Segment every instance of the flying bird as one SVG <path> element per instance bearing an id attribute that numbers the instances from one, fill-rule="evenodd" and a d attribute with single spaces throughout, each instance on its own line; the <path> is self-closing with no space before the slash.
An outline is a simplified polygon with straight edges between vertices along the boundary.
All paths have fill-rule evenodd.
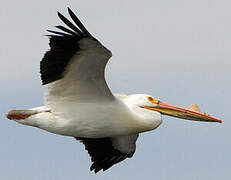
<path id="1" fill-rule="evenodd" d="M 106 83 L 104 75 L 106 65 L 112 55 L 111 51 L 109 50 L 95 38 L 88 31 L 69 7 L 68 10 L 72 22 L 58 12 L 58 16 L 66 26 L 59 25 L 55 27 L 61 31 L 46 30 L 50 33 L 49 40 L 50 50 L 46 52 L 40 63 L 40 69 L 42 84 L 47 86 L 48 91 L 45 96 L 44 106 L 34 108 L 26 110 L 11 110 L 5 115 L 8 119 L 13 120 L 21 124 L 37 127 L 56 134 L 73 137 L 78 141 L 84 144 L 91 158 L 92 163 L 90 170 L 96 173 L 101 170 L 107 170 L 115 164 L 132 157 L 136 149 L 136 141 L 140 133 L 156 129 L 162 122 L 162 115 L 166 115 L 189 120 L 221 123 L 222 121 L 200 112 L 198 107 L 195 105 L 188 109 L 177 107 L 163 102 L 150 95 L 144 94 L 134 94 L 130 95 L 118 94 L 113 94 Z"/>

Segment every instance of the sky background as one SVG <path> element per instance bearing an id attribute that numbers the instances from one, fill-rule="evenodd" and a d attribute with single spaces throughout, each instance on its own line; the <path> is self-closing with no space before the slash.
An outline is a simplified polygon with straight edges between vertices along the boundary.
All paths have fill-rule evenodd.
<path id="1" fill-rule="evenodd" d="M 230 172 L 231 162 L 231 115 L 230 111 L 231 73 L 231 10 L 230 12 L 231 2 L 227 0 L 147 0 L 143 1 L 133 0 L 100 1 L 84 0 L 66 1 L 62 0 L 56 1 L 2 0 L 0 8 L 0 64 L 0 143 L 0 179 L 9 180 L 90 180 L 147 179 L 170 180 L 229 180 L 231 176 Z M 137 141 L 137 149 L 133 158 L 116 165 L 107 171 L 96 174 L 89 172 L 90 159 L 82 144 L 69 137 L 64 137 L 46 132 L 42 130 L 18 124 L 5 118 L 6 111 L 13 109 L 25 109 L 42 105 L 44 89 L 41 85 L 39 74 L 39 63 L 45 51 L 49 49 L 45 30 L 61 23 L 55 11 L 59 10 L 62 14 L 67 15 L 67 7 L 71 8 L 78 16 L 93 35 L 112 51 L 113 55 L 106 69 L 106 78 L 112 92 L 129 94 L 136 93 L 145 93 L 150 94 L 164 102 L 188 108 L 192 104 L 197 103 L 203 112 L 205 111 L 211 115 L 224 120 L 223 124 L 186 121 L 170 117 L 165 117 L 162 125 L 154 131 L 142 134 Z"/>

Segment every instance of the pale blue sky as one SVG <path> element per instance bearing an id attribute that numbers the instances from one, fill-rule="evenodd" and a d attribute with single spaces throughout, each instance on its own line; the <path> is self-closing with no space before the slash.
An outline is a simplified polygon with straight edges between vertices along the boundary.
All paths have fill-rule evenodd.
<path id="1" fill-rule="evenodd" d="M 170 180 L 227 180 L 231 178 L 230 172 L 231 162 L 231 135 L 230 131 L 231 121 L 230 105 L 231 79 L 231 10 L 230 12 L 231 2 L 227 0 L 163 0 L 127 1 L 119 0 L 113 1 L 103 0 L 99 1 L 85 0 L 66 1 L 62 0 L 56 1 L 31 1 L 27 0 L 17 1 L 10 0 L 1 2 L 0 11 L 0 25 L 1 29 L 0 40 L 0 58 L 1 62 L 0 73 L 0 112 L 1 116 L 0 127 L 0 140 L 1 144 L 0 153 L 0 179 L 9 180 L 75 180 L 130 179 L 137 180 L 142 178 L 147 179 Z M 57 9 L 67 16 L 67 7 L 71 7 L 92 34 L 112 51 L 113 56 L 107 67 L 106 74 L 107 81 L 113 92 L 130 94 L 135 93 L 148 93 L 165 102 L 175 105 L 186 107 L 196 103 L 200 106 L 202 111 L 224 120 L 224 124 L 192 122 L 164 116 L 164 122 L 156 131 L 141 134 L 137 144 L 137 150 L 133 158 L 117 165 L 105 172 L 96 174 L 89 172 L 90 160 L 83 146 L 72 138 L 55 135 L 36 128 L 27 127 L 5 119 L 4 114 L 11 109 L 25 109 L 42 105 L 42 100 L 44 89 L 41 85 L 39 74 L 39 63 L 44 53 L 48 48 L 48 38 L 42 35 L 47 34 L 45 30 L 60 23 L 56 14 Z"/>

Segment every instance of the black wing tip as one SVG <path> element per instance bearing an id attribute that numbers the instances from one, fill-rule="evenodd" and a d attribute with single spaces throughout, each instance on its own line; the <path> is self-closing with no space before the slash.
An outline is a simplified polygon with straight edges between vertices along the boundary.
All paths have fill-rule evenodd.
<path id="1" fill-rule="evenodd" d="M 105 171 L 111 167 L 111 166 L 107 168 L 105 168 L 99 164 L 98 164 L 95 162 L 91 165 L 90 170 L 91 172 L 92 170 L 95 174 L 102 170 Z"/>
<path id="2" fill-rule="evenodd" d="M 57 13 L 58 17 L 62 17 L 63 16 L 58 10 Z"/>
<path id="3" fill-rule="evenodd" d="M 63 21 L 62 19 L 65 18 L 64 15 L 61 15 L 63 14 L 58 11 L 57 12 L 57 16 L 58 14 L 59 19 Z"/>
<path id="4" fill-rule="evenodd" d="M 84 34 L 89 37 L 92 38 L 93 38 L 93 37 L 85 27 L 73 11 L 68 7 L 68 12 L 71 18 L 80 29 L 83 33 Z"/>
<path id="5" fill-rule="evenodd" d="M 99 171 L 103 170 L 103 171 L 107 170 L 102 167 L 98 165 L 95 165 L 95 163 L 91 165 L 90 170 L 91 171 L 93 171 L 96 175 Z"/>
<path id="6" fill-rule="evenodd" d="M 90 171 L 92 171 L 95 173 L 97 173 L 102 170 L 102 171 L 106 171 L 107 170 L 116 164 L 124 160 L 129 157 L 130 157 L 130 153 L 124 153 L 116 149 L 112 146 L 111 138 L 107 137 L 103 138 L 93 138 L 75 137 L 75 139 L 79 141 L 85 145 L 85 150 L 87 150 L 91 158 L 92 164 L 90 167 Z M 133 151 L 132 154 L 134 153 Z"/>
<path id="7" fill-rule="evenodd" d="M 71 13 L 73 13 L 74 14 L 70 7 L 67 7 L 69 15 Z"/>
<path id="8" fill-rule="evenodd" d="M 129 158 L 129 154 L 125 154 L 121 155 L 113 160 L 114 161 L 110 161 L 111 158 L 108 159 L 108 161 L 102 162 L 101 161 L 97 162 L 98 161 L 94 162 L 93 163 L 90 168 L 90 171 L 94 171 L 95 174 L 102 170 L 103 171 L 105 171 L 111 168 L 111 167 L 124 160 L 127 158 Z"/>
<path id="9" fill-rule="evenodd" d="M 92 171 L 96 174 L 97 173 L 101 170 L 103 169 L 100 167 L 96 168 L 98 167 L 94 166 L 96 164 L 92 164 L 90 168 L 90 171 Z"/>
<path id="10" fill-rule="evenodd" d="M 67 32 L 68 34 L 69 35 L 74 37 L 79 36 L 79 39 L 86 37 L 86 36 L 80 29 L 82 28 L 78 27 L 78 24 L 72 24 L 72 22 L 67 19 L 63 14 L 58 11 L 57 10 L 57 14 L 60 20 L 68 27 L 70 28 L 64 28 L 66 27 L 59 25 L 54 26 L 62 31 L 60 32 Z M 69 11 L 70 8 L 68 6 L 68 11 L 72 12 L 73 13 L 70 9 Z M 54 33 L 53 31 L 52 33 Z"/>
<path id="11" fill-rule="evenodd" d="M 58 18 L 65 24 L 64 26 L 60 25 L 58 25 L 54 26 L 60 30 L 55 31 L 48 29 L 47 30 L 48 34 L 43 35 L 48 37 L 49 38 L 49 42 L 50 50 L 46 52 L 41 62 L 40 69 L 41 78 L 42 82 L 42 85 L 45 85 L 55 81 L 63 78 L 63 74 L 65 70 L 65 69 L 71 58 L 79 49 L 78 41 L 85 38 L 92 38 L 85 33 L 83 26 L 81 22 L 77 21 L 78 18 L 77 18 L 69 7 L 68 6 L 68 11 L 70 15 L 71 19 L 69 20 L 58 11 L 57 12 Z M 70 21 L 72 18 L 72 22 Z"/>
<path id="12" fill-rule="evenodd" d="M 75 23 L 73 23 L 68 19 L 61 13 L 58 11 L 57 10 L 57 14 L 60 20 L 69 28 L 65 28 L 65 27 L 60 25 L 54 26 L 57 28 L 61 30 L 62 31 L 58 34 L 62 36 L 60 33 L 66 32 L 69 35 L 75 37 L 73 38 L 77 37 L 79 39 L 85 38 L 87 37 L 93 39 L 95 39 L 88 31 L 79 19 L 71 9 L 70 7 L 67 7 L 68 12 L 71 18 L 71 20 Z M 55 32 L 50 32 L 53 33 Z M 57 34 L 59 33 L 54 33 Z M 50 37 L 52 37 L 51 35 Z"/>

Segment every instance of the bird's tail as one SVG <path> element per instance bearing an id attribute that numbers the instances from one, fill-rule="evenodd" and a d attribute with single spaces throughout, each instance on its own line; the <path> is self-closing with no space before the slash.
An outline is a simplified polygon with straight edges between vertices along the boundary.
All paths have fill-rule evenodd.
<path id="1" fill-rule="evenodd" d="M 31 116 L 34 115 L 38 114 L 39 113 L 46 112 L 50 112 L 50 111 L 47 107 L 43 106 L 39 107 L 38 107 L 27 110 L 13 110 L 9 111 L 6 115 L 7 118 L 11 120 L 22 120 L 26 119 Z"/>
<path id="2" fill-rule="evenodd" d="M 32 115 L 34 115 L 38 113 L 38 111 L 34 110 L 13 110 L 9 111 L 6 115 L 7 118 L 11 120 L 23 120 L 31 116 Z"/>

